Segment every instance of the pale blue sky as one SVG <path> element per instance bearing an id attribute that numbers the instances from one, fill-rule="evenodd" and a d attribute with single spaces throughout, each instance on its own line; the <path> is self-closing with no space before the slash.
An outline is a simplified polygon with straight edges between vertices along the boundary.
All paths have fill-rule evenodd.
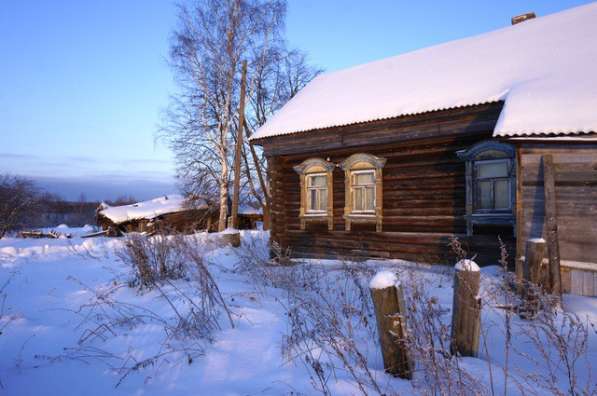
<path id="1" fill-rule="evenodd" d="M 73 199 L 82 192 L 94 199 L 108 198 L 123 194 L 146 198 L 173 190 L 174 163 L 167 148 L 153 141 L 160 114 L 174 88 L 166 62 L 169 34 L 175 22 L 175 8 L 171 0 L 107 0 L 97 1 L 75 0 L 0 0 L 0 172 L 36 177 L 42 186 Z M 533 10 L 540 16 L 589 2 L 576 0 L 546 1 L 422 1 L 288 0 L 287 37 L 290 45 L 306 51 L 312 63 L 327 70 L 343 68 L 446 41 L 492 30 L 509 25 L 511 16 Z"/>

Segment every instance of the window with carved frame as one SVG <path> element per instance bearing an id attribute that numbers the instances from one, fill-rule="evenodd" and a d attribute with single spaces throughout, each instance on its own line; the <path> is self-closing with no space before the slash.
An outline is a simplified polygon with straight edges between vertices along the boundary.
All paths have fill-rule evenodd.
<path id="1" fill-rule="evenodd" d="M 466 161 L 466 210 L 467 234 L 472 236 L 475 226 L 515 225 L 514 217 L 516 172 L 515 159 L 515 150 L 511 145 L 493 140 L 479 142 L 468 149 L 457 153 L 460 158 Z"/>
<path id="2" fill-rule="evenodd" d="M 299 174 L 300 180 L 300 229 L 305 230 L 308 222 L 327 222 L 329 231 L 333 229 L 333 172 L 335 165 L 330 162 L 320 158 L 309 158 L 293 168 Z"/>
<path id="3" fill-rule="evenodd" d="M 386 161 L 384 158 L 377 157 L 373 155 L 364 153 L 358 153 L 350 156 L 340 164 L 345 173 L 345 204 L 344 217 L 346 230 L 350 231 L 353 223 L 374 223 L 378 232 L 382 231 L 382 222 L 383 218 L 382 213 L 383 192 L 382 183 L 382 170 Z"/>
<path id="4" fill-rule="evenodd" d="M 473 208 L 475 213 L 494 213 L 513 210 L 511 177 L 513 168 L 513 161 L 509 158 L 503 158 L 501 159 L 491 159 L 474 161 L 473 165 L 474 189 L 474 193 Z"/>
<path id="5" fill-rule="evenodd" d="M 306 181 L 306 206 L 306 214 L 316 214 L 327 213 L 328 193 L 327 173 L 313 173 L 305 175 Z"/>
<path id="6" fill-rule="evenodd" d="M 351 213 L 361 213 L 365 214 L 370 213 L 375 214 L 375 196 L 376 190 L 375 169 L 371 169 L 369 170 L 359 170 L 351 171 L 351 179 L 352 209 Z"/>

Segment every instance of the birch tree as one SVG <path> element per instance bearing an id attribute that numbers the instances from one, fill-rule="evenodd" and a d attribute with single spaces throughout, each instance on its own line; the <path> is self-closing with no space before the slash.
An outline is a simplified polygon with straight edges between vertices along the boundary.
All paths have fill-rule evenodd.
<path id="1" fill-rule="evenodd" d="M 283 47 L 274 47 L 266 49 L 262 49 L 261 53 L 255 55 L 250 72 L 252 76 L 248 94 L 249 98 L 249 110 L 245 127 L 247 139 L 275 113 L 280 108 L 293 97 L 308 83 L 322 71 L 308 64 L 306 54 L 297 50 L 288 50 Z M 246 171 L 246 182 L 251 192 L 262 205 L 265 214 L 269 209 L 270 193 L 268 187 L 263 180 L 263 170 L 267 165 L 263 156 L 259 156 L 254 147 L 249 145 L 248 149 L 243 150 L 244 160 Z M 259 192 L 254 186 L 255 175 L 259 182 Z M 251 162 L 247 157 L 247 150 L 251 153 Z"/>
<path id="2" fill-rule="evenodd" d="M 177 162 L 177 175 L 184 193 L 209 199 L 218 203 L 220 211 L 218 229 L 223 230 L 226 226 L 233 146 L 238 129 L 238 109 L 240 70 L 241 60 L 247 60 L 249 65 L 248 105 L 246 126 L 248 136 L 310 79 L 285 74 L 287 70 L 310 70 L 305 64 L 305 57 L 297 52 L 286 50 L 282 34 L 286 5 L 284 0 L 190 0 L 179 5 L 178 24 L 173 34 L 170 51 L 170 63 L 179 89 L 172 97 L 160 134 L 167 138 Z M 263 159 L 253 148 L 246 146 L 243 150 L 243 191 L 250 191 L 263 205 L 267 187 L 264 182 L 256 186 L 254 180 L 255 172 L 264 166 Z M 302 63 L 300 67 L 295 67 L 298 59 Z"/>

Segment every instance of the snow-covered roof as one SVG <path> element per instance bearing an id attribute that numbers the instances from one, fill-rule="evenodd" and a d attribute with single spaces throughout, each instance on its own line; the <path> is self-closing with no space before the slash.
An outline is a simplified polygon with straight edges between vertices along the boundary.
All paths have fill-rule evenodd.
<path id="1" fill-rule="evenodd" d="M 128 221 L 138 219 L 151 219 L 164 214 L 177 212 L 186 210 L 184 197 L 177 194 L 171 194 L 147 201 L 139 202 L 134 204 L 121 206 L 110 206 L 103 203 L 98 213 L 108 218 L 117 224 Z"/>
<path id="2" fill-rule="evenodd" d="M 494 132 L 494 136 L 520 136 L 542 134 L 573 134 L 597 132 L 597 2 L 531 20 L 491 32 L 434 46 L 397 56 L 339 71 L 320 75 L 313 80 L 256 132 L 252 140 L 293 133 L 492 102 L 505 101 Z"/>

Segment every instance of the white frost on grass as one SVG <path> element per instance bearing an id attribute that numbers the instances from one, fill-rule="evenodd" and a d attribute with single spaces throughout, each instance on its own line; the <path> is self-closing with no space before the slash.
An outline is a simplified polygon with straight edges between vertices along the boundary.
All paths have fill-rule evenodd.
<path id="1" fill-rule="evenodd" d="M 382 289 L 390 287 L 399 284 L 398 280 L 395 273 L 390 271 L 380 271 L 370 280 L 369 287 L 372 289 Z"/>
<path id="2" fill-rule="evenodd" d="M 280 302 L 287 298 L 287 290 L 270 287 L 258 288 L 246 277 L 234 270 L 239 264 L 238 250 L 228 247 L 211 249 L 206 233 L 190 236 L 206 247 L 204 257 L 233 313 L 235 329 L 224 325 L 214 335 L 214 342 L 206 347 L 205 354 L 188 364 L 185 356 L 173 356 L 159 362 L 159 366 L 140 368 L 115 389 L 119 375 L 108 369 L 100 358 L 87 361 L 48 359 L 65 354 L 65 349 L 76 347 L 84 329 L 77 327 L 81 320 L 77 310 L 116 285 L 120 288 L 113 296 L 117 301 L 159 313 L 169 320 L 172 310 L 161 294 L 155 291 L 140 292 L 126 285 L 130 269 L 111 252 L 121 247 L 123 239 L 102 237 L 84 240 L 79 238 L 80 230 L 71 228 L 72 240 L 4 238 L 0 240 L 0 285 L 7 283 L 5 309 L 0 325 L 3 329 L 0 338 L 0 378 L 5 394 L 116 395 L 260 394 L 265 395 L 296 394 L 315 394 L 309 374 L 300 357 L 290 362 L 280 351 L 289 327 L 289 316 Z M 505 357 L 503 328 L 504 312 L 488 304 L 483 307 L 481 346 L 478 358 L 461 358 L 458 363 L 488 389 L 492 380 L 496 394 L 504 394 L 504 371 L 509 358 L 510 371 L 507 389 L 509 395 L 524 394 L 514 383 L 528 375 L 546 374 L 546 365 L 530 364 L 527 358 L 517 353 Z M 425 290 L 447 314 L 442 317 L 448 329 L 452 301 L 451 272 L 447 266 L 422 266 L 396 260 L 388 261 L 374 260 L 359 264 L 371 269 L 362 280 L 364 286 L 372 273 L 379 272 L 380 285 L 394 285 L 397 272 L 405 288 L 412 273 L 424 284 Z M 115 328 L 115 333 L 104 339 L 99 336 L 89 342 L 91 356 L 105 350 L 118 355 L 132 353 L 140 360 L 159 351 L 165 328 L 155 323 L 144 323 L 125 330 Z M 413 394 L 412 382 L 394 379 L 384 374 L 382 358 L 374 337 L 354 337 L 361 351 L 367 351 L 369 366 L 380 383 L 392 385 L 398 394 Z M 565 295 L 563 304 L 566 309 L 576 312 L 582 320 L 597 322 L 597 304 L 594 298 Z M 345 262 L 319 260 L 311 264 L 325 275 L 319 281 L 334 292 L 342 293 L 346 290 L 337 282 Z M 358 385 L 340 370 L 328 380 L 333 395 L 359 395 Z M 484 267 L 481 271 L 481 297 L 486 300 L 495 283 L 500 282 L 500 267 Z M 240 231 L 243 243 L 258 239 L 263 250 L 267 252 L 267 232 Z M 513 350 L 524 352 L 525 356 L 538 356 L 536 351 L 522 336 L 513 338 Z M 597 361 L 597 333 L 589 332 L 586 360 Z M 181 279 L 171 283 L 192 297 L 195 285 Z M 520 333 L 530 323 L 513 316 L 512 321 L 513 331 Z M 586 383 L 589 374 L 579 362 L 578 381 Z M 291 267 L 277 268 L 276 271 L 296 271 L 302 264 Z M 557 371 L 558 381 L 565 385 L 566 376 Z M 172 286 L 166 284 L 161 290 L 167 294 Z M 488 369 L 489 360 L 493 370 L 490 376 Z"/>
<path id="3" fill-rule="evenodd" d="M 456 263 L 455 267 L 453 268 L 457 271 L 467 271 L 478 272 L 480 271 L 480 267 L 472 260 L 467 259 L 463 259 Z"/>

